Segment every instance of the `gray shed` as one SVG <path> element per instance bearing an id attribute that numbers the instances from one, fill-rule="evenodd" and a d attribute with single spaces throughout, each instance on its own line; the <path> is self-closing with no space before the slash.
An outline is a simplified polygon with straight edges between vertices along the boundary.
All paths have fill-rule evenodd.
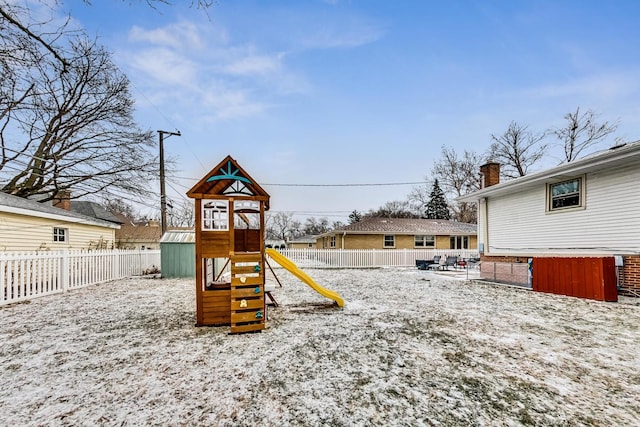
<path id="1" fill-rule="evenodd" d="M 160 240 L 161 260 L 161 272 L 163 278 L 195 278 L 195 232 L 190 230 L 170 230 L 165 233 Z"/>

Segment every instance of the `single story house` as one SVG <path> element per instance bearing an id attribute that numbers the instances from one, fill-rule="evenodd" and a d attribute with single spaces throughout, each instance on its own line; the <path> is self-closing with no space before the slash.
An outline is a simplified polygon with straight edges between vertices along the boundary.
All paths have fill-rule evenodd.
<path id="1" fill-rule="evenodd" d="M 115 231 L 119 228 L 118 224 L 70 211 L 68 199 L 64 201 L 54 200 L 58 207 L 19 197 L 0 192 L 0 251 L 25 251 L 67 249 L 110 249 L 114 247 L 115 237 Z"/>
<path id="2" fill-rule="evenodd" d="M 498 270 L 507 271 L 519 266 L 526 272 L 528 261 L 536 257 L 608 257 L 616 262 L 618 273 L 618 284 L 623 291 L 640 292 L 640 197 L 636 189 L 640 180 L 640 141 L 621 145 L 593 155 L 549 169 L 504 182 L 499 180 L 500 166 L 493 162 L 480 167 L 484 183 L 482 189 L 458 198 L 459 202 L 478 202 L 478 228 L 479 250 L 482 262 L 481 276 L 488 278 Z M 532 274 L 536 274 L 535 260 Z M 492 272 L 484 269 L 493 266 Z"/>
<path id="3" fill-rule="evenodd" d="M 116 247 L 120 249 L 155 250 L 160 249 L 160 243 L 162 235 L 160 223 L 154 220 L 144 221 L 133 221 L 129 219 L 125 219 L 125 221 L 116 233 Z"/>
<path id="4" fill-rule="evenodd" d="M 304 235 L 306 236 L 301 236 L 293 238 L 287 240 L 286 247 L 289 249 L 303 249 L 316 248 L 317 235 Z"/>
<path id="5" fill-rule="evenodd" d="M 330 249 L 471 249 L 477 248 L 477 225 L 447 220 L 429 219 L 392 218 L 369 217 L 341 228 L 318 235 L 316 239 L 316 247 Z"/>

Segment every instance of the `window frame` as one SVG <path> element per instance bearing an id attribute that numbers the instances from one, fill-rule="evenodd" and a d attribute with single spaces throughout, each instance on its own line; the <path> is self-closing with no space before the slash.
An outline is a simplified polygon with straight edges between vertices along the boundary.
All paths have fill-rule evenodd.
<path id="1" fill-rule="evenodd" d="M 469 240 L 470 240 L 468 235 L 451 235 L 450 238 L 450 249 L 461 250 L 465 250 L 469 249 Z"/>
<path id="2" fill-rule="evenodd" d="M 414 235 L 414 247 L 417 248 L 435 248 L 435 243 L 436 239 L 435 235 Z M 419 244 L 420 241 L 423 244 Z"/>
<path id="3" fill-rule="evenodd" d="M 67 243 L 68 241 L 69 233 L 69 229 L 68 228 L 60 227 L 53 227 L 53 242 L 56 243 Z"/>
<path id="4" fill-rule="evenodd" d="M 329 247 L 332 248 L 336 248 L 336 235 L 331 235 L 329 238 Z"/>
<path id="5" fill-rule="evenodd" d="M 575 177 L 559 181 L 551 182 L 546 184 L 546 212 L 550 213 L 562 212 L 585 209 L 586 191 L 586 179 L 585 175 L 581 175 Z M 567 196 L 564 194 L 554 197 L 553 192 L 554 187 L 564 184 L 569 183 L 575 181 L 579 181 L 577 186 L 578 204 L 569 206 L 553 207 L 553 201 L 562 198 Z"/>
<path id="6" fill-rule="evenodd" d="M 202 201 L 201 212 L 201 231 L 229 231 L 229 200 L 205 199 Z M 206 206 L 209 204 L 213 204 L 213 206 Z"/>
<path id="7" fill-rule="evenodd" d="M 395 235 L 383 235 L 383 248 L 386 249 L 391 248 L 395 248 Z M 391 237 L 391 245 L 388 245 L 387 242 L 387 238 Z"/>

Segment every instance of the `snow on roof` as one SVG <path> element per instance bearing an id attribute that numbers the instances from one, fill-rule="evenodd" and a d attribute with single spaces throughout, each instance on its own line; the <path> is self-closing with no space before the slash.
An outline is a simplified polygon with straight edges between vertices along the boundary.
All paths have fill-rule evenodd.
<path id="1" fill-rule="evenodd" d="M 369 217 L 362 220 L 324 234 L 322 236 L 339 233 L 356 234 L 372 233 L 379 234 L 387 233 L 400 234 L 448 235 L 473 235 L 477 233 L 477 227 L 475 224 L 463 223 L 449 220 L 433 219 L 391 218 Z"/>
<path id="2" fill-rule="evenodd" d="M 169 230 L 164 233 L 160 240 L 160 243 L 195 243 L 195 231 L 191 230 Z"/>
<path id="3" fill-rule="evenodd" d="M 62 220 L 73 223 L 78 223 L 95 225 L 110 228 L 119 228 L 118 224 L 78 213 L 35 201 L 15 196 L 0 192 L 0 212 L 5 212 L 28 216 L 53 219 L 58 220 Z"/>

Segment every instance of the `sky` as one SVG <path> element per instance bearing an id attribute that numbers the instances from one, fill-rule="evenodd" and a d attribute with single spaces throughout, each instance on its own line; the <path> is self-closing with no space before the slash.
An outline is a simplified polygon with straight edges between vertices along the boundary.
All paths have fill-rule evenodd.
<path id="1" fill-rule="evenodd" d="M 137 120 L 144 129 L 180 131 L 182 136 L 165 139 L 165 154 L 175 160 L 177 170 L 167 184 L 168 197 L 176 205 L 187 199 L 185 192 L 229 154 L 271 195 L 271 212 L 290 212 L 300 219 L 308 215 L 346 222 L 349 212 L 374 210 L 389 201 L 404 200 L 414 187 L 430 179 L 430 170 L 444 147 L 485 153 L 494 134 L 502 134 L 513 119 L 537 132 L 563 125 L 563 116 L 577 108 L 594 110 L 602 121 L 619 122 L 618 131 L 605 143 L 611 146 L 616 136 L 626 141 L 640 140 L 640 53 L 638 49 L 640 2 L 622 0 L 607 2 L 586 0 L 484 1 L 465 0 L 451 1 L 305 0 L 295 1 L 219 0 L 205 12 L 178 0 L 175 5 L 151 8 L 143 1 L 98 0 L 89 6 L 80 0 L 66 0 L 58 7 L 114 54 L 114 62 L 131 80 Z M 560 163 L 559 146 L 553 146 L 543 168 Z M 345 184 L 386 184 L 360 186 Z"/>

